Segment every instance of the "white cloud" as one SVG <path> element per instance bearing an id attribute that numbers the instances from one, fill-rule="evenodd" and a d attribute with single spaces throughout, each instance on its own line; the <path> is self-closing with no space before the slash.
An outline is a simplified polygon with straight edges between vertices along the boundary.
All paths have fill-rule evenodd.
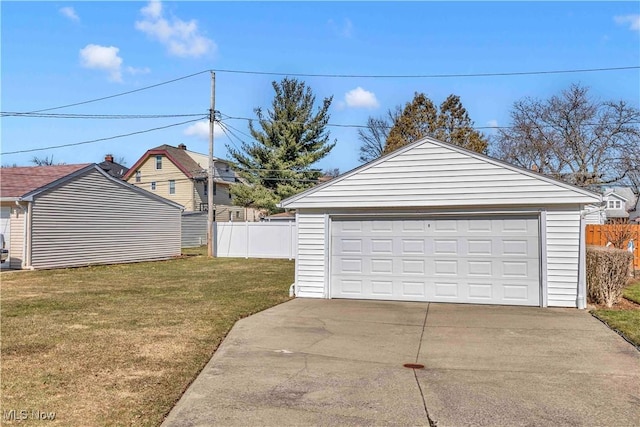
<path id="1" fill-rule="evenodd" d="M 328 24 L 334 33 L 342 37 L 347 38 L 352 37 L 353 33 L 353 26 L 352 21 L 345 17 L 344 22 L 341 26 L 332 19 L 328 20 Z"/>
<path id="2" fill-rule="evenodd" d="M 614 21 L 619 25 L 629 25 L 629 30 L 636 31 L 640 31 L 640 14 L 628 14 L 630 15 L 619 16 L 615 16 Z"/>
<path id="3" fill-rule="evenodd" d="M 59 9 L 60 14 L 68 18 L 73 21 L 77 21 L 76 22 L 80 20 L 79 16 L 77 15 L 73 7 L 63 7 Z"/>
<path id="4" fill-rule="evenodd" d="M 205 120 L 206 121 L 199 121 L 189 126 L 184 130 L 183 134 L 189 136 L 194 136 L 200 139 L 208 140 L 209 136 L 209 122 Z M 214 126 L 214 137 L 219 137 L 224 136 L 224 133 L 217 122 Z"/>
<path id="5" fill-rule="evenodd" d="M 109 72 L 109 80 L 118 82 L 122 82 L 122 75 L 121 68 L 123 60 L 118 56 L 119 48 L 112 46 L 102 46 L 93 44 L 89 44 L 80 50 L 80 57 L 81 65 L 86 68 L 103 70 Z"/>
<path id="6" fill-rule="evenodd" d="M 130 75 L 148 74 L 151 72 L 150 68 L 146 67 L 140 68 L 128 66 L 127 65 L 126 70 Z"/>
<path id="7" fill-rule="evenodd" d="M 498 126 L 498 121 L 494 119 L 490 120 L 486 123 L 488 127 L 497 128 Z"/>
<path id="8" fill-rule="evenodd" d="M 156 0 L 151 0 L 147 5 L 141 9 L 141 13 L 144 19 L 135 22 L 135 28 L 162 43 L 168 50 L 170 54 L 181 57 L 199 57 L 209 52 L 215 51 L 217 47 L 214 41 L 200 34 L 196 20 L 184 21 L 176 17 L 171 17 L 171 22 L 164 17 L 163 8 L 161 2 Z"/>
<path id="9" fill-rule="evenodd" d="M 374 93 L 366 90 L 360 87 L 358 87 L 350 91 L 345 94 L 345 102 L 348 107 L 355 108 L 376 108 L 380 105 Z"/>

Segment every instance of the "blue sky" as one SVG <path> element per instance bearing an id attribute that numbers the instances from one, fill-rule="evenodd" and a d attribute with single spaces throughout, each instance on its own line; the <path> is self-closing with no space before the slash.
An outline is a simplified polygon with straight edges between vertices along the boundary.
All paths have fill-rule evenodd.
<path id="1" fill-rule="evenodd" d="M 1 108 L 3 112 L 26 112 L 89 100 L 145 87 L 209 69 L 259 71 L 281 73 L 372 75 L 419 75 L 493 73 L 640 66 L 640 2 L 351 2 L 228 2 L 1 2 Z M 363 125 L 369 116 L 382 116 L 387 109 L 410 101 L 416 91 L 425 93 L 437 104 L 452 93 L 460 96 L 476 126 L 508 125 L 511 104 L 524 97 L 546 98 L 576 82 L 590 87 L 593 96 L 603 100 L 624 100 L 636 108 L 640 107 L 640 69 L 620 71 L 516 76 L 436 78 L 349 78 L 301 77 L 313 90 L 318 100 L 333 95 L 330 123 Z M 6 153 L 110 137 L 178 123 L 195 117 L 112 120 L 2 117 L 2 165 L 28 165 L 32 156 L 53 156 L 55 162 L 75 163 L 100 162 L 107 153 L 124 158 L 130 167 L 147 149 L 162 144 L 186 144 L 190 150 L 207 153 L 206 126 L 188 124 L 133 136 L 77 146 L 14 154 Z M 52 111 L 48 113 L 152 115 L 206 114 L 209 107 L 210 77 L 207 72 L 178 82 L 103 101 Z M 284 77 L 220 72 L 216 72 L 216 109 L 227 116 L 254 117 L 254 107 L 268 108 L 273 97 L 272 81 Z M 323 168 L 338 168 L 343 172 L 359 165 L 357 128 L 330 126 L 331 136 L 338 141 L 333 151 L 316 166 Z M 226 145 L 239 142 L 216 133 L 216 157 L 227 158 Z M 226 123 L 247 134 L 247 121 L 226 119 Z"/>

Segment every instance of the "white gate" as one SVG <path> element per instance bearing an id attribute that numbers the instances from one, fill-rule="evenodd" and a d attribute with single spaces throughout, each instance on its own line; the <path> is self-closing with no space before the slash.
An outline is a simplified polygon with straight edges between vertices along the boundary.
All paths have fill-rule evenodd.
<path id="1" fill-rule="evenodd" d="M 276 222 L 215 222 L 214 231 L 216 238 L 216 256 L 223 257 L 266 258 L 282 258 L 291 259 L 295 258 L 297 242 L 297 226 L 292 220 L 280 223 Z"/>

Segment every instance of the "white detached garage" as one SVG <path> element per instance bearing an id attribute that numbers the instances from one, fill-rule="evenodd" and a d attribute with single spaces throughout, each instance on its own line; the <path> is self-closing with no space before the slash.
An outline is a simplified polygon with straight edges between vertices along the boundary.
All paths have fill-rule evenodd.
<path id="1" fill-rule="evenodd" d="M 425 138 L 318 186 L 283 201 L 281 207 L 297 209 L 298 247 L 296 262 L 296 295 L 300 297 L 369 299 L 487 304 L 571 307 L 583 308 L 586 304 L 586 288 L 584 274 L 584 207 L 602 202 L 600 195 L 567 184 L 431 138 Z"/>

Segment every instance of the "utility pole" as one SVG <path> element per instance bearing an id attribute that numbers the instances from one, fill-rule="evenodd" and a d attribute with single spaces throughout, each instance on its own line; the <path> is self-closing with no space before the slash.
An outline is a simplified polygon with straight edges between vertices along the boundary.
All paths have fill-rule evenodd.
<path id="1" fill-rule="evenodd" d="M 208 208 L 207 223 L 207 243 L 208 257 L 214 257 L 216 240 L 213 229 L 214 223 L 214 174 L 215 170 L 214 163 L 214 136 L 215 114 L 215 72 L 211 71 L 211 99 L 209 115 L 209 156 L 208 179 L 208 200 L 207 204 Z"/>

